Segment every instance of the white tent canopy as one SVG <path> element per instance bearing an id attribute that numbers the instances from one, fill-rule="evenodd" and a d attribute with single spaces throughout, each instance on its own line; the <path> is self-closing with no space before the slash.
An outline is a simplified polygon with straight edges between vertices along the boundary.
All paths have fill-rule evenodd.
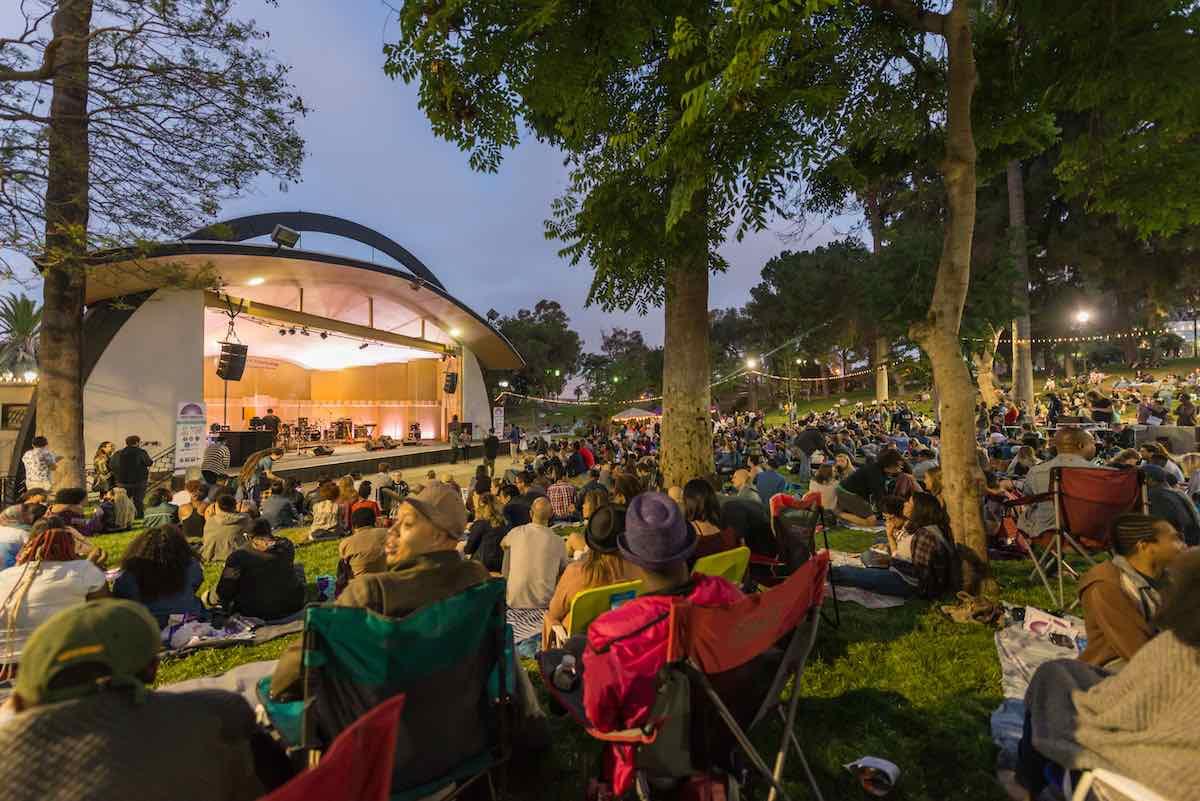
<path id="1" fill-rule="evenodd" d="M 623 421 L 653 418 L 660 418 L 661 414 L 635 407 L 631 407 L 614 415 L 612 421 Z"/>

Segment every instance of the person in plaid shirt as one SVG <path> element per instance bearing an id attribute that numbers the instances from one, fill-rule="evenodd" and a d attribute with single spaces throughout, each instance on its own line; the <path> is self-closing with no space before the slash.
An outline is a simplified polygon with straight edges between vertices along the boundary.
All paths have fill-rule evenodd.
<path id="1" fill-rule="evenodd" d="M 551 506 L 554 521 L 573 521 L 577 519 L 575 506 L 576 492 L 575 486 L 569 483 L 557 467 L 552 467 L 550 472 L 553 482 L 547 489 L 546 494 Z"/>
<path id="2" fill-rule="evenodd" d="M 961 580 L 956 549 L 944 530 L 945 513 L 934 497 L 926 493 L 915 493 L 904 503 L 902 516 L 885 515 L 885 528 L 890 556 L 880 567 L 835 566 L 831 571 L 831 578 L 837 584 L 857 587 L 881 594 L 908 598 L 917 597 L 931 599 L 951 595 L 959 589 Z"/>

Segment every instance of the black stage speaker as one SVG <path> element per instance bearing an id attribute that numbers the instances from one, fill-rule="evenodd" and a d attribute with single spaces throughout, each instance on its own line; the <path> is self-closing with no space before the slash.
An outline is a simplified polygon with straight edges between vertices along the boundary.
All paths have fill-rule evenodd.
<path id="1" fill-rule="evenodd" d="M 458 379 L 457 373 L 453 372 L 447 372 L 445 376 L 443 389 L 445 394 L 453 394 L 456 390 Z"/>
<path id="2" fill-rule="evenodd" d="M 246 345 L 225 342 L 221 344 L 221 352 L 217 366 L 216 373 L 219 378 L 228 381 L 241 381 L 245 369 L 248 349 Z"/>

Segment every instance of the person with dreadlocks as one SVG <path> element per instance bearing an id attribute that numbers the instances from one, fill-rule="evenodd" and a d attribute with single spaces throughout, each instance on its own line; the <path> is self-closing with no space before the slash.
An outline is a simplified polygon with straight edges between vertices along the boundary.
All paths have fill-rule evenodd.
<path id="1" fill-rule="evenodd" d="M 242 499 L 251 499 L 257 504 L 260 499 L 262 491 L 269 487 L 270 482 L 279 478 L 273 471 L 274 463 L 283 457 L 284 453 L 282 448 L 273 447 L 255 452 L 248 456 L 239 474 L 239 488 Z"/>
<path id="2" fill-rule="evenodd" d="M 199 559 L 179 530 L 174 525 L 163 525 L 143 531 L 127 546 L 122 563 L 122 571 L 113 584 L 113 596 L 142 603 L 157 620 L 160 627 L 165 627 L 171 614 L 188 614 L 207 619 L 207 612 L 196 592 L 205 579 Z"/>
<path id="3" fill-rule="evenodd" d="M 25 642 L 36 628 L 56 612 L 87 600 L 108 595 L 106 579 L 102 570 L 91 561 L 81 558 L 76 548 L 76 534 L 70 528 L 56 527 L 36 531 L 18 554 L 14 567 L 0 571 L 0 664 L 11 666 L 19 662 Z"/>
<path id="4" fill-rule="evenodd" d="M 1079 595 L 1084 611 L 1088 645 L 1079 659 L 1114 673 L 1157 633 L 1153 620 L 1161 604 L 1160 592 L 1166 584 L 1165 571 L 1168 563 L 1184 548 L 1179 533 L 1169 521 L 1147 515 L 1128 513 L 1117 516 L 1113 522 L 1111 539 L 1114 558 L 1090 569 L 1080 580 Z"/>

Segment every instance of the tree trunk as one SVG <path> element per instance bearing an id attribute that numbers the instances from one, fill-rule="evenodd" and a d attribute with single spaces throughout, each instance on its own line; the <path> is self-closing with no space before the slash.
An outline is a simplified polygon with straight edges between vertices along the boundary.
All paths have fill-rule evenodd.
<path id="1" fill-rule="evenodd" d="M 40 380 L 37 395 L 37 428 L 61 459 L 54 476 L 54 487 L 85 487 L 81 359 L 85 266 L 88 243 L 90 160 L 87 117 L 89 78 L 87 38 L 92 18 L 92 0 L 61 0 L 52 21 L 53 36 L 61 41 L 52 92 L 48 133 L 49 154 L 45 201 L 45 253 L 40 264 L 45 284 L 39 350 Z"/>
<path id="2" fill-rule="evenodd" d="M 683 486 L 689 479 L 712 476 L 714 469 L 710 416 L 708 295 L 709 281 L 705 239 L 699 236 L 696 252 L 674 264 L 667 278 L 664 349 L 662 447 L 662 471 L 666 486 Z"/>
<path id="3" fill-rule="evenodd" d="M 1012 323 L 1012 370 L 1013 396 L 1019 402 L 1023 402 L 1029 410 L 1033 409 L 1035 390 L 1033 381 L 1029 287 L 1029 270 L 1026 231 L 1025 196 L 1021 163 L 1012 159 L 1007 166 L 1007 181 L 1010 224 L 1010 242 L 1012 255 L 1017 269 L 1017 283 L 1014 289 L 1014 299 L 1018 312 Z"/>
<path id="4" fill-rule="evenodd" d="M 890 349 L 890 343 L 887 337 L 876 337 L 875 344 L 875 399 L 880 402 L 885 402 L 889 400 L 889 390 L 887 360 Z"/>
<path id="5" fill-rule="evenodd" d="M 1075 376 L 1075 370 L 1074 355 L 1073 351 L 1067 351 L 1064 355 L 1064 374 L 1066 379 L 1073 379 Z"/>
<path id="6" fill-rule="evenodd" d="M 960 347 L 959 330 L 970 277 L 971 254 L 976 207 L 976 153 L 971 124 L 971 101 L 976 78 L 968 0 L 955 0 L 945 20 L 944 32 L 949 58 L 946 148 L 940 167 L 946 189 L 948 214 L 935 287 L 926 319 L 912 326 L 911 336 L 930 357 L 938 393 L 941 424 L 941 463 L 948 511 L 955 540 L 966 546 L 959 551 L 964 563 L 964 585 L 969 593 L 989 589 L 987 539 L 982 517 L 981 492 L 983 477 L 976 457 L 974 388 Z"/>

